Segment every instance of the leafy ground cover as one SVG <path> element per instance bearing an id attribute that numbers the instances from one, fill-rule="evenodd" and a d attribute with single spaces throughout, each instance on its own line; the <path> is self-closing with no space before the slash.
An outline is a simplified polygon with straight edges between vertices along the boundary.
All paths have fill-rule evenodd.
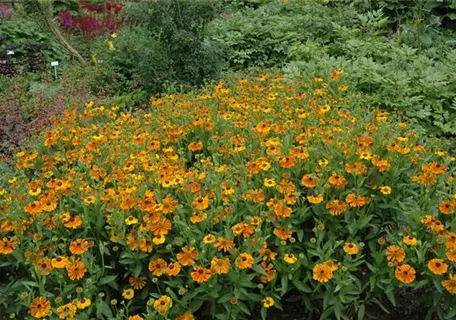
<path id="1" fill-rule="evenodd" d="M 401 290 L 421 290 L 420 304 L 425 306 L 429 317 L 452 318 L 456 288 L 454 269 L 456 260 L 454 158 L 447 153 L 443 142 L 431 140 L 410 127 L 406 121 L 384 111 L 366 108 L 362 100 L 341 81 L 344 72 L 339 69 L 326 78 L 288 82 L 279 74 L 265 74 L 255 77 L 234 76 L 199 91 L 151 99 L 150 111 L 137 113 L 121 112 L 118 108 L 87 103 L 82 111 L 70 110 L 48 130 L 36 138 L 33 146 L 16 153 L 12 172 L 0 180 L 2 280 L 0 305 L 18 318 L 135 319 L 189 319 L 205 314 L 217 319 L 242 319 L 258 309 L 263 320 L 271 308 L 283 309 L 282 297 L 297 296 L 308 314 L 322 318 L 366 318 L 373 306 L 384 307 L 385 299 L 394 304 Z"/>

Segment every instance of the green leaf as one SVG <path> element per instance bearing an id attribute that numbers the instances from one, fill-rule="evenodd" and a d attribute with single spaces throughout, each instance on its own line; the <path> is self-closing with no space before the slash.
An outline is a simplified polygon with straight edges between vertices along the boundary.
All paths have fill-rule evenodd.
<path id="1" fill-rule="evenodd" d="M 287 293 L 288 289 L 288 276 L 285 275 L 281 277 L 281 295 L 283 295 Z"/>
<path id="2" fill-rule="evenodd" d="M 339 302 L 337 302 L 334 306 L 334 312 L 337 319 L 338 320 L 342 319 L 341 318 L 341 306 Z"/>
<path id="3" fill-rule="evenodd" d="M 106 302 L 102 300 L 101 303 L 102 310 L 102 314 L 108 318 L 108 319 L 112 319 L 113 317 L 112 311 L 111 310 L 109 306 Z"/>
<path id="4" fill-rule="evenodd" d="M 114 281 L 117 277 L 117 275 L 110 275 L 112 276 L 107 276 L 103 278 L 99 281 L 97 285 L 100 286 L 104 285 L 105 284 L 109 284 L 109 283 Z"/>
<path id="5" fill-rule="evenodd" d="M 387 291 L 385 293 L 387 297 L 394 307 L 395 305 L 396 307 L 396 302 L 394 292 L 391 290 Z"/>
<path id="6" fill-rule="evenodd" d="M 250 310 L 248 308 L 243 302 L 239 301 L 237 302 L 237 306 L 238 306 L 240 310 L 249 315 L 251 315 Z"/>
<path id="7" fill-rule="evenodd" d="M 267 309 L 263 307 L 261 309 L 261 316 L 262 320 L 266 320 L 267 316 Z"/>
<path id="8" fill-rule="evenodd" d="M 299 291 L 306 293 L 310 293 L 312 292 L 311 288 L 310 288 L 300 281 L 296 279 L 294 279 L 293 278 L 292 283 Z"/>
<path id="9" fill-rule="evenodd" d="M 138 263 L 135 268 L 133 272 L 133 276 L 136 277 L 138 277 L 140 274 L 142 270 L 143 265 L 140 263 Z"/>
<path id="10" fill-rule="evenodd" d="M 263 269 L 258 265 L 253 265 L 252 269 L 258 273 L 262 274 L 263 275 L 267 275 L 267 274 L 264 269 Z"/>
<path id="11" fill-rule="evenodd" d="M 364 319 L 365 313 L 365 305 L 361 305 L 358 310 L 357 316 L 358 318 L 358 320 L 360 320 Z"/>

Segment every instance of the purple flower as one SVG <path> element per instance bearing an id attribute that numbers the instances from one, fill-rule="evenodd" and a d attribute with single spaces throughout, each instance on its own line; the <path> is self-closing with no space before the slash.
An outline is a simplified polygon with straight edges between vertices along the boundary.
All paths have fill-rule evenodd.
<path id="1" fill-rule="evenodd" d="M 73 25 L 73 19 L 70 12 L 66 10 L 63 11 L 58 14 L 58 18 L 60 21 L 65 31 L 67 32 L 72 29 Z"/>
<path id="2" fill-rule="evenodd" d="M 7 7 L 0 5 L 0 18 L 4 18 L 11 17 L 13 14 L 14 16 L 14 9 L 12 8 Z"/>

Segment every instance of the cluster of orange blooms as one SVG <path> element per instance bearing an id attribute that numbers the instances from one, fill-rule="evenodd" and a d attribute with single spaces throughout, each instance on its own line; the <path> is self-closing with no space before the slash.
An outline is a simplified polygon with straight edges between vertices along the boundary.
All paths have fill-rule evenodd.
<path id="1" fill-rule="evenodd" d="M 146 314 L 181 320 L 194 319 L 201 304 L 220 298 L 218 310 L 244 310 L 249 299 L 266 309 L 278 304 L 281 296 L 293 288 L 317 290 L 335 285 L 349 272 L 354 276 L 370 257 L 380 253 L 395 269 L 395 277 L 390 278 L 392 286 L 412 283 L 419 274 L 416 261 L 406 263 L 406 251 L 394 240 L 403 237 L 404 248 L 426 244 L 425 257 L 432 275 L 449 274 L 440 284 L 451 294 L 456 294 L 456 237 L 453 229 L 456 201 L 451 157 L 445 151 L 432 149 L 404 121 L 398 122 L 385 111 L 368 112 L 353 107 L 347 87 L 339 82 L 343 71 L 333 73 L 326 83 L 321 77 L 305 82 L 288 82 L 280 76 L 263 75 L 258 78 L 233 78 L 192 94 L 167 96 L 152 99 L 150 111 L 133 114 L 89 102 L 82 111 L 70 110 L 36 141 L 36 149 L 17 152 L 15 160 L 16 174 L 0 184 L 0 258 L 20 264 L 30 281 L 36 281 L 36 289 L 29 296 L 10 293 L 18 314 L 25 309 L 35 318 L 77 319 L 80 313 L 91 318 L 121 309 L 126 319 L 141 320 Z M 404 224 L 412 226 L 414 219 L 402 218 L 394 222 L 403 224 L 394 231 L 380 228 L 388 212 L 396 210 L 399 202 L 413 197 L 417 207 L 431 194 L 433 199 L 426 202 L 426 212 L 410 209 L 421 224 L 415 224 L 404 232 Z M 378 238 L 364 239 L 367 230 L 378 233 Z M 365 241 L 373 241 L 374 251 L 365 251 Z M 15 288 L 27 290 L 19 284 Z M 275 289 L 282 286 L 282 294 Z"/>

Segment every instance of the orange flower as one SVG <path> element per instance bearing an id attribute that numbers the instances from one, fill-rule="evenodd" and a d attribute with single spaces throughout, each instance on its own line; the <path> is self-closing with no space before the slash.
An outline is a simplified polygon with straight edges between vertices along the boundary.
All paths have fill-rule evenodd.
<path id="1" fill-rule="evenodd" d="M 47 212 L 51 212 L 55 210 L 57 207 L 57 201 L 56 201 L 52 199 L 46 199 L 43 201 L 41 201 L 41 209 Z"/>
<path id="2" fill-rule="evenodd" d="M 166 269 L 166 274 L 169 276 L 177 276 L 179 273 L 181 269 L 179 262 L 169 263 Z"/>
<path id="3" fill-rule="evenodd" d="M 74 260 L 69 261 L 66 267 L 67 272 L 70 279 L 74 281 L 75 280 L 79 280 L 83 278 L 87 270 L 83 262 L 77 259 L 72 259 Z"/>
<path id="4" fill-rule="evenodd" d="M 330 267 L 325 264 L 318 264 L 314 266 L 313 271 L 313 279 L 319 282 L 324 283 L 325 283 L 332 279 L 333 275 L 333 272 Z"/>
<path id="5" fill-rule="evenodd" d="M 195 248 L 186 246 L 184 247 L 183 247 L 181 252 L 177 254 L 177 258 L 180 264 L 184 266 L 190 266 L 194 264 L 195 264 L 195 259 L 199 258 L 198 257 L 198 253 L 197 253 Z"/>
<path id="6" fill-rule="evenodd" d="M 439 207 L 439 211 L 444 214 L 447 215 L 451 214 L 452 213 L 454 209 L 451 202 L 446 200 L 444 200 L 440 203 Z"/>
<path id="7" fill-rule="evenodd" d="M 196 266 L 191 273 L 191 276 L 193 280 L 199 283 L 202 283 L 208 281 L 212 275 L 211 270 L 209 269 L 204 268 L 200 266 Z"/>
<path id="8" fill-rule="evenodd" d="M 282 157 L 279 159 L 279 163 L 281 167 L 285 168 L 289 168 L 293 167 L 296 163 L 296 161 L 295 157 L 291 156 Z"/>
<path id="9" fill-rule="evenodd" d="M 48 299 L 47 299 L 43 297 L 36 297 L 32 302 L 30 306 L 31 310 L 31 315 L 36 318 L 43 318 L 49 315 L 51 308 L 51 304 Z"/>
<path id="10" fill-rule="evenodd" d="M 454 295 L 456 295 L 456 274 L 452 274 L 448 277 L 450 278 L 447 280 L 442 281 L 442 286 L 449 292 Z"/>
<path id="11" fill-rule="evenodd" d="M 340 188 L 344 187 L 347 182 L 346 178 L 335 173 L 333 173 L 329 179 L 330 180 L 328 180 L 331 185 L 336 188 Z"/>
<path id="12" fill-rule="evenodd" d="M 25 212 L 26 212 L 33 215 L 38 213 L 42 210 L 42 206 L 41 202 L 37 201 L 35 201 L 30 203 L 24 208 Z"/>
<path id="13" fill-rule="evenodd" d="M 130 285 L 136 290 L 140 290 L 140 289 L 144 288 L 147 282 L 147 277 L 143 276 L 135 277 L 132 275 L 131 275 L 128 280 Z"/>
<path id="14" fill-rule="evenodd" d="M 160 258 L 154 260 L 151 260 L 149 263 L 148 268 L 154 276 L 160 276 L 166 272 L 167 265 L 166 261 Z"/>
<path id="15" fill-rule="evenodd" d="M 12 240 L 6 237 L 4 237 L 4 238 L 0 240 L 0 254 L 9 254 L 13 252 L 16 246 L 16 243 Z"/>
<path id="16" fill-rule="evenodd" d="M 302 177 L 301 182 L 305 187 L 310 188 L 314 188 L 317 186 L 318 180 L 313 174 L 306 174 Z"/>
<path id="17" fill-rule="evenodd" d="M 362 164 L 358 162 L 356 162 L 354 163 L 345 165 L 345 169 L 347 173 L 352 173 L 356 175 L 366 175 L 367 173 L 367 167 Z"/>
<path id="18" fill-rule="evenodd" d="M 353 243 L 349 242 L 346 242 L 343 248 L 344 252 L 350 255 L 356 255 L 359 251 L 359 249 L 357 245 Z"/>
<path id="19" fill-rule="evenodd" d="M 281 227 L 275 227 L 273 233 L 282 240 L 287 240 L 292 236 L 292 232 L 289 229 Z"/>
<path id="20" fill-rule="evenodd" d="M 92 241 L 88 241 L 81 238 L 79 238 L 71 243 L 69 248 L 71 253 L 77 255 L 81 255 L 86 252 L 89 248 L 93 246 L 93 242 Z"/>
<path id="21" fill-rule="evenodd" d="M 67 257 L 63 256 L 58 256 L 54 258 L 53 258 L 51 262 L 52 263 L 52 267 L 57 269 L 61 269 L 65 268 L 68 262 L 68 261 Z"/>
<path id="22" fill-rule="evenodd" d="M 191 222 L 197 224 L 195 223 L 200 223 L 206 220 L 207 218 L 207 213 L 203 211 L 197 211 L 199 212 L 194 212 L 190 218 L 190 220 Z"/>
<path id="23" fill-rule="evenodd" d="M 347 204 L 344 202 L 340 200 L 332 200 L 326 204 L 326 208 L 328 209 L 331 215 L 339 215 L 341 214 L 347 210 Z"/>
<path id="24" fill-rule="evenodd" d="M 355 194 L 351 193 L 347 195 L 345 201 L 352 207 L 358 208 L 363 206 L 371 200 L 367 197 L 359 196 Z"/>
<path id="25" fill-rule="evenodd" d="M 185 312 L 185 313 L 177 317 L 176 320 L 193 320 L 195 319 L 193 315 L 189 312 Z"/>
<path id="26" fill-rule="evenodd" d="M 153 222 L 150 229 L 155 236 L 166 236 L 171 228 L 172 226 L 171 222 L 167 219 L 160 219 L 160 220 L 154 223 Z"/>
<path id="27" fill-rule="evenodd" d="M 229 258 L 224 258 L 220 259 L 216 257 L 213 257 L 211 261 L 211 271 L 217 274 L 225 274 L 229 272 L 230 266 L 230 262 Z"/>
<path id="28" fill-rule="evenodd" d="M 68 303 L 64 305 L 57 308 L 57 312 L 59 317 L 59 319 L 73 319 L 77 311 L 77 307 L 72 303 Z"/>
<path id="29" fill-rule="evenodd" d="M 449 260 L 453 262 L 456 262 L 456 249 L 449 249 L 446 253 L 446 255 L 448 259 Z"/>
<path id="30" fill-rule="evenodd" d="M 396 245 L 392 245 L 387 248 L 386 255 L 387 260 L 388 260 L 394 263 L 401 262 L 405 259 L 405 254 L 404 250 L 400 247 Z"/>
<path id="31" fill-rule="evenodd" d="M 48 258 L 41 260 L 39 264 L 39 267 L 41 275 L 45 276 L 49 275 L 53 268 L 52 267 L 51 262 Z"/>
<path id="32" fill-rule="evenodd" d="M 456 248 L 456 234 L 452 232 L 446 232 L 445 236 L 446 240 L 446 244 L 447 248 Z M 442 226 L 441 223 L 440 225 Z"/>
<path id="33" fill-rule="evenodd" d="M 246 253 L 242 253 L 236 258 L 235 262 L 236 266 L 241 269 L 247 269 L 252 267 L 254 261 L 253 257 L 250 254 Z"/>
<path id="34" fill-rule="evenodd" d="M 193 142 L 188 145 L 188 149 L 193 152 L 200 150 L 203 148 L 203 143 L 200 141 L 196 141 L 198 142 Z"/>
<path id="35" fill-rule="evenodd" d="M 224 238 L 223 237 L 219 237 L 214 245 L 215 247 L 218 251 L 222 251 L 223 250 L 225 252 L 233 250 L 235 247 L 233 240 Z"/>
<path id="36" fill-rule="evenodd" d="M 314 194 L 316 195 L 311 195 L 307 196 L 307 200 L 312 204 L 318 204 L 322 202 L 323 200 L 323 195 L 319 194 Z"/>
<path id="37" fill-rule="evenodd" d="M 407 264 L 403 264 L 403 265 L 397 267 L 395 273 L 396 278 L 400 281 L 404 283 L 410 283 L 414 281 L 415 279 L 415 275 L 416 273 L 414 268 Z"/>
<path id="38" fill-rule="evenodd" d="M 144 320 L 144 318 L 138 315 L 133 315 L 135 316 L 131 316 L 127 319 L 130 320 Z"/>
<path id="39" fill-rule="evenodd" d="M 433 259 L 428 262 L 428 267 L 430 271 L 434 274 L 439 275 L 446 273 L 448 269 L 448 265 L 441 259 Z"/>
<path id="40" fill-rule="evenodd" d="M 75 217 L 70 217 L 64 222 L 64 226 L 68 228 L 75 229 L 81 226 L 83 222 L 81 217 L 79 216 L 73 216 Z"/>
<path id="41" fill-rule="evenodd" d="M 203 197 L 199 196 L 192 201 L 192 207 L 196 210 L 202 211 L 203 210 L 207 209 L 209 205 L 209 200 L 207 197 Z"/>

